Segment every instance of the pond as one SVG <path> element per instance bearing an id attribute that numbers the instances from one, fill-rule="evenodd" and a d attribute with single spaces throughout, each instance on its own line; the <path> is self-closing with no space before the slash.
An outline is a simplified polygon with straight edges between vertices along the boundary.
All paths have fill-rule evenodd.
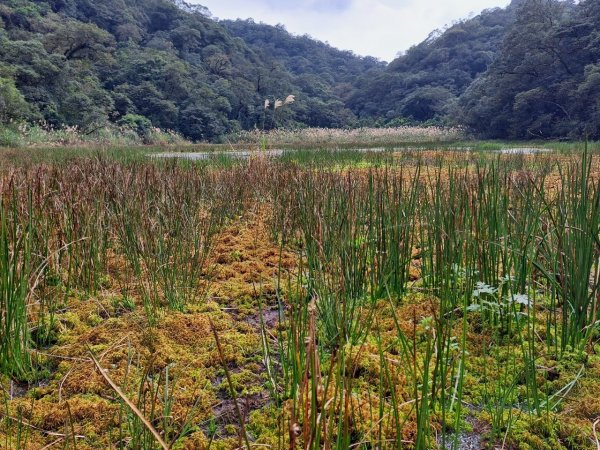
<path id="1" fill-rule="evenodd" d="M 304 150 L 286 149 L 270 149 L 266 150 L 242 150 L 220 151 L 186 152 L 167 152 L 147 155 L 152 158 L 176 158 L 197 161 L 208 160 L 220 157 L 225 157 L 235 159 L 247 159 L 260 156 L 276 158 L 286 155 L 291 155 Z M 424 150 L 423 148 L 412 147 L 390 148 L 378 147 L 374 148 L 340 149 L 330 150 L 332 152 L 344 152 L 377 153 Z M 539 153 L 549 152 L 549 149 L 529 147 L 513 147 L 492 151 L 501 154 L 518 154 L 529 155 Z M 468 152 L 474 149 L 471 147 L 462 147 L 458 148 L 453 148 L 450 150 Z"/>

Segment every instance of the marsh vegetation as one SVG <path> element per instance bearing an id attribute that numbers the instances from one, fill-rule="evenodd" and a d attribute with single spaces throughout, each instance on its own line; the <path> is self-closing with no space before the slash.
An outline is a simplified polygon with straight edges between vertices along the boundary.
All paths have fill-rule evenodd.
<path id="1" fill-rule="evenodd" d="M 533 155 L 474 151 L 329 152 L 305 151 L 291 157 L 192 161 L 97 153 L 52 162 L 4 165 L 0 174 L 0 370 L 2 374 L 0 437 L 4 448 L 249 448 L 463 448 L 468 444 L 484 448 L 595 449 L 600 387 L 599 300 L 600 264 L 600 190 L 595 146 L 564 145 L 561 150 Z"/>

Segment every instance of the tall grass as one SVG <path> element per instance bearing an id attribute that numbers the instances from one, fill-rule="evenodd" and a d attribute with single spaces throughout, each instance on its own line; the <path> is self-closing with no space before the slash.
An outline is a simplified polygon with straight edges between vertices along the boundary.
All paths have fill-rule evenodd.
<path id="1" fill-rule="evenodd" d="M 284 243 L 297 242 L 299 271 L 295 286 L 282 286 L 290 300 L 284 319 L 289 332 L 281 336 L 278 353 L 268 355 L 270 360 L 279 356 L 284 376 L 283 397 L 294 400 L 288 421 L 290 442 L 300 441 L 307 447 L 385 446 L 391 441 L 402 447 L 401 425 L 414 420 L 418 429 L 408 445 L 415 448 L 432 448 L 436 423 L 442 428 L 438 443 L 444 448 L 457 448 L 463 413 L 464 376 L 469 367 L 470 332 L 480 326 L 492 346 L 482 356 L 495 362 L 478 402 L 489 412 L 496 439 L 510 430 L 515 409 L 524 414 L 548 414 L 552 396 L 540 380 L 538 357 L 545 350 L 535 343 L 541 302 L 547 302 L 548 340 L 560 349 L 583 348 L 597 328 L 599 185 L 591 175 L 590 156 L 585 152 L 580 162 L 574 161 L 565 166 L 546 158 L 533 172 L 521 165 L 503 164 L 503 156 L 476 160 L 474 166 L 458 170 L 448 165 L 374 169 L 339 173 L 321 169 L 294 172 L 274 189 L 274 232 Z M 355 390 L 357 365 L 369 345 L 377 346 L 380 376 L 359 395 Z M 409 329 L 395 311 L 416 295 L 424 295 L 429 308 L 426 317 L 413 315 Z M 369 403 L 371 421 L 379 424 L 377 432 L 364 429 L 361 402 Z M 378 328 L 387 315 L 395 318 L 392 338 Z M 396 363 L 407 383 L 401 390 L 391 382 Z M 411 282 L 410 269 L 418 261 L 419 282 Z M 517 399 L 517 383 L 524 385 L 525 398 Z M 562 190 L 547 189 L 556 182 Z"/>
<path id="2" fill-rule="evenodd" d="M 42 146 L 46 148 L 51 147 L 77 146 L 84 145 L 102 145 L 117 146 L 150 145 L 184 144 L 188 142 L 182 136 L 171 130 L 163 130 L 153 127 L 141 133 L 130 127 L 120 127 L 108 124 L 91 132 L 86 131 L 74 126 L 55 128 L 47 124 L 8 123 L 0 126 L 0 147 L 27 147 Z"/>
<path id="3" fill-rule="evenodd" d="M 149 322 L 155 324 L 166 309 L 183 311 L 189 303 L 201 301 L 208 276 L 207 256 L 211 239 L 218 227 L 234 214 L 240 211 L 254 193 L 243 180 L 259 176 L 247 167 L 212 171 L 170 163 L 161 164 L 143 163 L 120 164 L 100 159 L 82 159 L 65 169 L 62 165 L 10 170 L 0 178 L 0 372 L 20 379 L 29 378 L 35 362 L 32 353 L 35 346 L 53 343 L 53 315 L 74 292 L 95 294 L 98 290 L 112 288 L 105 283 L 117 283 L 122 293 L 141 300 Z"/>
<path id="4" fill-rule="evenodd" d="M 30 279 L 35 274 L 33 269 L 31 219 L 20 223 L 15 203 L 10 206 L 1 201 L 0 208 L 0 370 L 4 373 L 16 378 L 26 378 L 32 370 L 32 360 L 28 352 L 30 337 L 30 331 L 28 321 L 28 306 L 30 295 Z"/>
<path id="5" fill-rule="evenodd" d="M 546 200 L 548 215 L 547 221 L 548 233 L 540 246 L 540 258 L 535 265 L 542 273 L 562 307 L 561 328 L 561 352 L 568 347 L 576 348 L 587 343 L 598 318 L 597 294 L 600 281 L 599 274 L 600 189 L 597 181 L 590 177 L 592 159 L 585 150 L 581 164 L 564 172 L 560 172 L 562 189 L 557 193 L 556 198 Z"/>
<path id="6" fill-rule="evenodd" d="M 585 352 L 598 328 L 600 190 L 591 155 L 585 151 L 580 158 L 546 155 L 533 158 L 474 154 L 463 159 L 427 157 L 382 160 L 380 165 L 363 168 L 307 166 L 258 158 L 224 168 L 169 161 L 117 162 L 100 157 L 80 159 L 67 164 L 8 170 L 0 175 L 0 372 L 15 379 L 29 379 L 36 369 L 35 347 L 53 342 L 53 315 L 72 293 L 95 294 L 105 289 L 116 289 L 142 306 L 149 325 L 155 326 L 171 311 L 185 312 L 204 299 L 210 276 L 209 255 L 212 239 L 221 226 L 251 208 L 263 212 L 265 202 L 271 206 L 269 224 L 280 249 L 297 252 L 297 267 L 287 273 L 281 265 L 276 292 L 281 324 L 272 332 L 260 317 L 263 361 L 273 401 L 279 412 L 277 434 L 280 448 L 458 448 L 465 417 L 483 411 L 491 424 L 491 440 L 505 440 L 517 417 L 550 415 L 585 373 L 585 367 L 563 387 L 549 387 L 539 357 L 567 358 L 573 350 Z M 172 443 L 189 430 L 177 431 L 169 418 L 173 402 L 173 378 L 167 367 L 160 375 L 143 375 L 136 406 Z M 122 409 L 120 434 L 138 436 L 131 446 L 150 449 L 155 442 L 141 419 Z M 481 390 L 465 383 L 476 372 Z M 252 436 L 244 431 L 244 445 L 252 447 Z"/>

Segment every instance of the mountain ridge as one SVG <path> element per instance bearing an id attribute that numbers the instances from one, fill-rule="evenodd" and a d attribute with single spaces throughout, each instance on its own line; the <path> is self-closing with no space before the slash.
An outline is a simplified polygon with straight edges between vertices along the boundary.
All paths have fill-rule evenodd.
<path id="1" fill-rule="evenodd" d="M 103 126 L 125 126 L 143 133 L 151 127 L 173 130 L 194 141 L 216 141 L 239 130 L 306 127 L 392 126 L 410 124 L 463 125 L 479 136 L 520 138 L 600 135 L 600 120 L 596 119 L 600 104 L 579 108 L 576 102 L 597 92 L 598 55 L 595 48 L 600 21 L 594 14 L 600 7 L 600 0 L 587 0 L 577 3 L 567 0 L 513 0 L 508 7 L 490 9 L 438 32 L 386 65 L 374 57 L 361 57 L 304 35 L 292 35 L 281 26 L 272 26 L 250 20 L 214 20 L 207 8 L 177 0 L 43 0 L 1 0 L 0 5 L 0 123 L 39 122 L 51 127 L 77 127 L 85 133 Z M 548 69 L 544 79 L 533 77 L 502 83 L 501 79 L 530 60 L 529 73 L 537 72 L 536 63 Z M 276 100 L 293 95 L 296 102 L 275 109 Z M 553 84 L 560 97 L 547 90 L 544 83 Z M 569 62 L 576 53 L 585 64 Z"/>

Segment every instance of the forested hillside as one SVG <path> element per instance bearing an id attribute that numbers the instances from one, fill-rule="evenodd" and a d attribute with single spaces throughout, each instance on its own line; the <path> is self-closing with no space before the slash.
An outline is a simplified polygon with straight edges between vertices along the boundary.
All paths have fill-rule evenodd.
<path id="1" fill-rule="evenodd" d="M 242 38 L 246 44 L 264 60 L 274 65 L 280 64 L 293 75 L 294 84 L 299 87 L 306 96 L 303 103 L 307 107 L 301 113 L 301 122 L 317 127 L 324 123 L 335 123 L 339 126 L 350 125 L 355 122 L 355 117 L 346 105 L 349 98 L 360 77 L 366 73 L 384 71 L 386 64 L 372 57 L 359 58 L 348 51 L 342 51 L 306 36 L 293 36 L 281 26 L 271 26 L 249 20 L 238 20 L 221 22 L 234 36 Z"/>
<path id="2" fill-rule="evenodd" d="M 458 120 L 479 134 L 487 137 L 520 139 L 535 138 L 600 138 L 600 0 L 586 0 L 579 3 L 535 0 L 528 0 L 518 10 L 516 22 L 505 39 L 500 53 L 488 71 L 468 89 L 461 99 Z"/>
<path id="3" fill-rule="evenodd" d="M 370 57 L 360 57 L 305 36 L 291 36 L 283 26 L 270 26 L 249 20 L 215 21 L 206 9 L 177 0 L 0 0 L 0 124 L 16 124 L 26 121 L 57 128 L 71 126 L 89 134 L 106 125 L 131 127 L 141 134 L 152 127 L 173 130 L 191 140 L 214 140 L 241 129 L 289 127 L 344 127 L 414 123 L 462 125 L 477 136 L 497 138 L 600 138 L 600 0 L 513 0 L 507 8 L 492 9 L 436 32 L 388 65 Z M 295 101 L 275 110 L 276 99 Z"/>
<path id="4" fill-rule="evenodd" d="M 357 116 L 386 122 L 407 119 L 420 122 L 427 121 L 464 126 L 478 137 L 508 139 L 600 138 L 600 0 L 569 1 L 549 0 L 513 0 L 507 8 L 489 10 L 469 20 L 462 21 L 443 32 L 436 33 L 391 63 L 384 72 L 368 74 L 361 78 L 347 104 Z"/>
<path id="5" fill-rule="evenodd" d="M 420 122 L 434 120 L 443 121 L 455 106 L 458 99 L 478 76 L 487 70 L 488 66 L 493 62 L 507 32 L 513 24 L 517 2 L 513 2 L 507 9 L 498 8 L 486 11 L 471 19 L 460 21 L 444 31 L 436 30 L 423 42 L 409 49 L 406 53 L 390 63 L 385 71 L 364 74 L 348 101 L 349 107 L 358 115 L 363 118 L 390 120 L 400 118 L 404 118 Z"/>
<path id="6" fill-rule="evenodd" d="M 174 130 L 193 140 L 211 140 L 235 130 L 290 125 L 335 127 L 351 124 L 355 119 L 339 96 L 341 80 L 323 76 L 322 72 L 312 73 L 314 65 L 302 73 L 272 54 L 248 45 L 210 17 L 204 8 L 168 0 L 50 0 L 46 1 L 2 0 L 0 4 L 0 121 L 19 120 L 40 121 L 56 127 L 76 126 L 87 132 L 110 123 L 131 125 L 142 130 L 150 126 Z M 344 67 L 345 81 L 351 82 L 366 67 L 378 66 L 372 58 L 363 59 L 347 52 L 340 52 L 313 40 L 302 38 L 306 59 L 321 67 Z M 283 99 L 294 94 L 296 101 L 293 107 L 280 108 L 274 116 L 275 99 Z M 314 61 L 311 48 L 324 49 L 319 56 L 332 61 Z M 277 31 L 279 38 L 294 41 L 285 31 L 269 27 Z M 270 108 L 264 110 L 265 99 L 270 99 Z"/>

